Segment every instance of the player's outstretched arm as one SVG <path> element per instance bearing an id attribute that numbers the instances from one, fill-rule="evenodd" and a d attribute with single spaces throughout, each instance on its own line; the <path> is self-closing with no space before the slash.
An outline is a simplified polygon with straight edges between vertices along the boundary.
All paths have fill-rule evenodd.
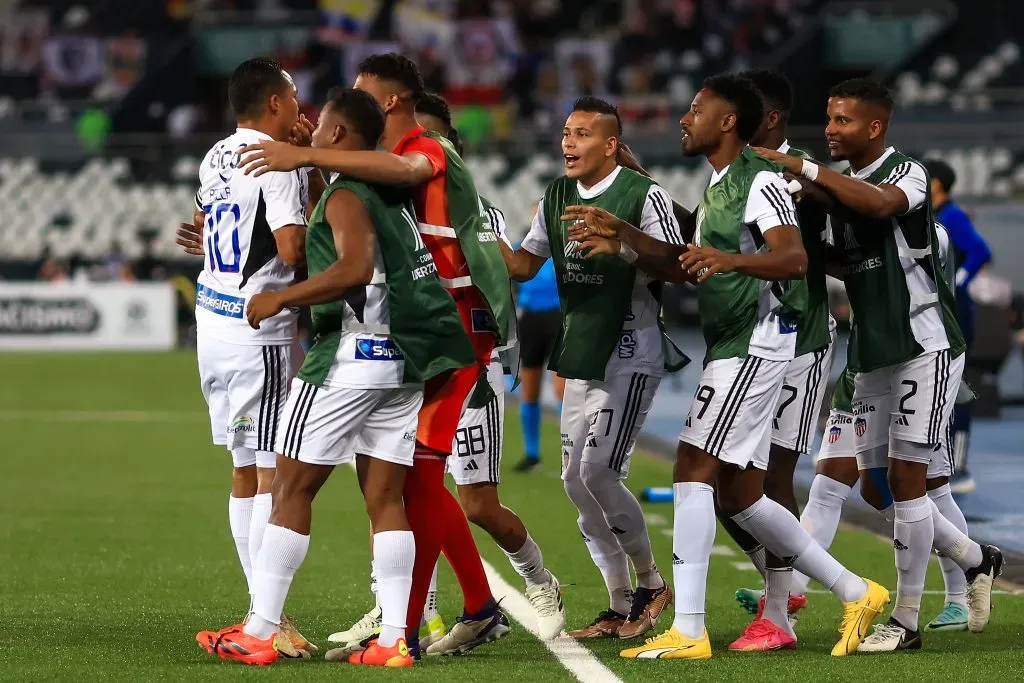
<path id="1" fill-rule="evenodd" d="M 679 260 L 682 267 L 697 278 L 697 282 L 703 282 L 716 273 L 738 272 L 764 280 L 775 281 L 801 278 L 807 271 L 807 256 L 803 246 L 799 229 L 796 225 L 779 225 L 762 233 L 768 250 L 751 254 L 739 254 L 721 251 L 710 247 L 698 247 L 690 244 L 688 250 Z"/>
<path id="2" fill-rule="evenodd" d="M 579 243 L 593 255 L 607 252 L 607 245 L 591 238 L 596 237 L 615 241 L 627 248 L 617 251 L 622 258 L 635 263 L 636 267 L 657 279 L 670 282 L 692 282 L 693 278 L 679 267 L 679 257 L 686 252 L 686 247 L 661 241 L 599 207 L 578 205 L 567 207 L 560 220 L 575 222 L 568 230 L 569 238 Z"/>
<path id="3" fill-rule="evenodd" d="M 801 176 L 824 188 L 840 203 L 856 212 L 870 217 L 883 219 L 907 213 L 911 206 L 909 198 L 905 191 L 895 184 L 874 184 L 836 172 L 823 165 L 756 146 L 753 150 L 762 156 L 785 167 L 790 173 Z"/>
<path id="4" fill-rule="evenodd" d="M 343 151 L 331 149 L 295 146 L 285 142 L 266 141 L 244 147 L 240 152 L 244 173 L 258 176 L 270 171 L 288 171 L 307 166 L 313 166 L 325 171 L 337 172 L 365 182 L 402 186 L 413 186 L 421 184 L 433 177 L 435 169 L 427 157 L 419 153 L 412 153 L 402 156 L 380 151 Z"/>
<path id="5" fill-rule="evenodd" d="M 533 279 L 544 264 L 546 259 L 522 248 L 516 249 L 509 247 L 504 240 L 497 240 L 511 280 L 522 282 Z"/>
<path id="6" fill-rule="evenodd" d="M 373 226 L 368 212 L 358 196 L 348 190 L 340 189 L 332 193 L 325 207 L 325 216 L 332 229 L 338 260 L 320 273 L 302 282 L 276 292 L 264 292 L 250 297 L 246 312 L 251 327 L 258 329 L 260 322 L 275 315 L 285 308 L 318 304 L 338 300 L 351 288 L 368 284 L 372 278 L 376 242 Z"/>

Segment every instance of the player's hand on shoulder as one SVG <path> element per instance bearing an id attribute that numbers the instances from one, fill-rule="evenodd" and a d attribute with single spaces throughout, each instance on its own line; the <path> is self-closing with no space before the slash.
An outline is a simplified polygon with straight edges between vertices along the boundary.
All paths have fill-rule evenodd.
<path id="1" fill-rule="evenodd" d="M 258 329 L 261 322 L 276 315 L 281 312 L 284 307 L 283 302 L 278 292 L 263 292 L 251 296 L 248 301 L 246 308 L 246 316 L 250 326 L 254 329 Z"/>
<path id="2" fill-rule="evenodd" d="M 306 161 L 306 148 L 298 146 L 285 142 L 266 140 L 258 143 L 247 145 L 240 150 L 240 162 L 245 174 L 257 177 L 269 171 L 276 171 L 283 172 L 290 171 L 309 165 Z"/>
<path id="3" fill-rule="evenodd" d="M 803 159 L 785 154 L 778 151 L 760 147 L 752 147 L 752 150 L 759 155 L 767 159 L 784 167 L 786 170 L 795 175 L 800 173 L 803 165 Z"/>
<path id="4" fill-rule="evenodd" d="M 736 267 L 736 255 L 710 247 L 698 247 L 692 244 L 687 244 L 687 251 L 680 255 L 679 260 L 682 268 L 692 275 L 696 275 L 698 283 L 703 282 L 714 274 L 732 272 Z"/>
<path id="5" fill-rule="evenodd" d="M 649 177 L 649 175 L 639 162 L 635 155 L 626 143 L 620 142 L 617 147 L 616 160 L 619 165 L 632 170 Z"/>
<path id="6" fill-rule="evenodd" d="M 176 235 L 175 241 L 187 254 L 200 256 L 204 255 L 203 234 L 203 227 L 205 220 L 205 214 L 197 209 L 194 213 L 192 223 L 180 223 Z"/>
<path id="7" fill-rule="evenodd" d="M 621 231 L 628 224 L 601 207 L 591 206 L 573 205 L 565 208 L 560 220 L 574 223 L 568 229 L 569 238 L 576 241 L 581 241 L 592 235 L 613 239 L 617 239 Z"/>

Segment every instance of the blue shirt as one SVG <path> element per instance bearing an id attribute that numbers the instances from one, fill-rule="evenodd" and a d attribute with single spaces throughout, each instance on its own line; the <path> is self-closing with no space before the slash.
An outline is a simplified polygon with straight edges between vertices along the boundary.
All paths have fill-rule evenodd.
<path id="1" fill-rule="evenodd" d="M 517 305 L 525 311 L 541 312 L 559 309 L 560 304 L 553 260 L 549 257 L 534 278 L 525 282 L 517 283 Z"/>
<path id="2" fill-rule="evenodd" d="M 953 200 L 948 200 L 941 206 L 936 208 L 936 219 L 946 227 L 956 258 L 957 269 L 956 278 L 957 288 L 965 288 L 985 264 L 991 260 L 991 251 L 984 239 L 977 231 L 964 211 Z"/>

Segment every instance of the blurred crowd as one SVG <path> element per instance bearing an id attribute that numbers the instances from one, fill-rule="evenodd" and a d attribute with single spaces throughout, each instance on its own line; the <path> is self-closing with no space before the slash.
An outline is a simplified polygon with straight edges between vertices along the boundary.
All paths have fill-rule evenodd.
<path id="1" fill-rule="evenodd" d="M 794 34 L 818 0 L 174 0 L 140 3 L 127 0 L 74 4 L 66 0 L 0 0 L 0 93 L 16 99 L 47 102 L 90 101 L 104 104 L 115 133 L 163 130 L 175 136 L 222 130 L 229 115 L 225 110 L 224 79 L 236 63 L 257 53 L 276 56 L 295 78 L 305 110 L 312 114 L 330 86 L 352 80 L 354 65 L 369 52 L 397 49 L 416 58 L 431 90 L 443 93 L 456 107 L 458 124 L 471 145 L 487 137 L 508 138 L 525 128 L 546 131 L 562 119 L 574 98 L 588 93 L 616 100 L 628 125 L 655 130 L 671 128 L 670 113 L 687 104 L 704 74 L 746 67 Z M 158 80 L 160 88 L 143 88 L 145 103 L 134 102 L 127 116 L 114 116 L 118 101 L 147 78 Z"/>

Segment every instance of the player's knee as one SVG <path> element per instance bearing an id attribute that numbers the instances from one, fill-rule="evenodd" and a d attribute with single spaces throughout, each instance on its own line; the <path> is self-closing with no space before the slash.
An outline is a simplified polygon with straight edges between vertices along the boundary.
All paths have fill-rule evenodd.
<path id="1" fill-rule="evenodd" d="M 588 491 L 597 498 L 604 491 L 613 486 L 617 486 L 620 480 L 619 473 L 615 470 L 605 465 L 583 462 L 580 467 L 580 476 L 583 484 Z"/>
<path id="2" fill-rule="evenodd" d="M 397 508 L 404 508 L 403 495 L 403 484 L 396 482 L 385 482 L 364 491 L 364 501 L 371 523 L 392 509 Z"/>
<path id="3" fill-rule="evenodd" d="M 892 504 L 892 497 L 887 480 L 887 470 L 883 468 L 873 468 L 865 471 L 861 481 L 861 493 L 863 500 L 877 510 L 884 510 Z"/>

